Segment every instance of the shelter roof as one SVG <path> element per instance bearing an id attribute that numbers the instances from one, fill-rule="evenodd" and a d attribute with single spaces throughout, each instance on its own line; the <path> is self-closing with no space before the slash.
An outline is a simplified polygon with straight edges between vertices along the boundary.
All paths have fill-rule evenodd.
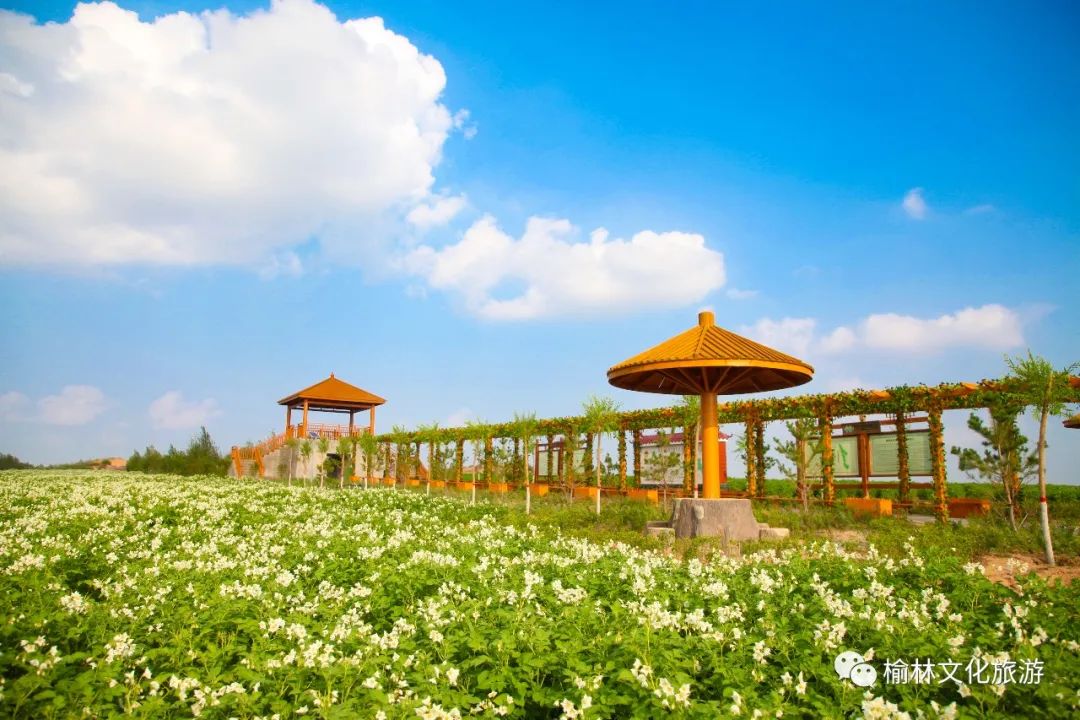
<path id="1" fill-rule="evenodd" d="M 610 384 L 626 389 L 673 394 L 698 394 L 705 393 L 736 394 L 780 389 L 802 384 L 812 379 L 813 368 L 807 363 L 715 325 L 712 312 L 704 312 L 699 315 L 698 325 L 610 368 L 607 373 Z"/>
<path id="2" fill-rule="evenodd" d="M 302 406 L 304 401 L 308 400 L 309 410 L 338 411 L 366 410 L 385 403 L 385 399 L 337 378 L 331 373 L 329 377 L 311 386 L 279 400 L 278 404 L 296 407 Z"/>
<path id="3" fill-rule="evenodd" d="M 1080 429 L 1080 412 L 1063 421 L 1063 425 L 1067 428 L 1076 429 Z"/>

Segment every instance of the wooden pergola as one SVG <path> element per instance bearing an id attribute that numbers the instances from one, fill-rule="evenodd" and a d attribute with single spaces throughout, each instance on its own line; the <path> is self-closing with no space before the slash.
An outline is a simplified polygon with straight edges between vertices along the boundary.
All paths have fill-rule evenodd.
<path id="1" fill-rule="evenodd" d="M 277 403 L 286 407 L 285 438 L 306 438 L 314 426 L 309 425 L 309 412 L 347 413 L 349 417 L 347 432 L 349 436 L 355 434 L 355 416 L 357 412 L 369 411 L 368 433 L 375 435 L 375 408 L 386 402 L 383 398 L 336 378 L 332 372 L 329 377 L 309 387 L 281 399 Z M 292 422 L 293 409 L 302 411 L 302 421 L 294 426 Z M 313 428 L 318 432 L 321 427 Z"/>

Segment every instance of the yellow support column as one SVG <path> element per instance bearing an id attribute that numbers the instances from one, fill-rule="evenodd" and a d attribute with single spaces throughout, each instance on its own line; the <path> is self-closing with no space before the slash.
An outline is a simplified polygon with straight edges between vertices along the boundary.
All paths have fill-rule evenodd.
<path id="1" fill-rule="evenodd" d="M 712 393 L 706 393 L 701 396 L 701 412 L 703 471 L 703 498 L 708 499 L 720 499 L 719 457 L 717 405 L 716 395 Z"/>

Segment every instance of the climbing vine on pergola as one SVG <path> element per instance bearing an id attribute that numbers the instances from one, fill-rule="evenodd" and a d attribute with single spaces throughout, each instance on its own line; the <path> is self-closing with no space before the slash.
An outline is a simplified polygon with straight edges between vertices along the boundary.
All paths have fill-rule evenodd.
<path id="1" fill-rule="evenodd" d="M 747 431 L 748 488 L 750 496 L 763 494 L 764 468 L 760 467 L 763 427 L 766 422 L 815 417 L 825 430 L 838 418 L 881 414 L 892 415 L 897 422 L 901 500 L 905 500 L 910 479 L 906 454 L 905 418 L 917 412 L 927 412 L 930 434 L 935 510 L 939 517 L 947 517 L 942 412 L 949 410 L 982 409 L 1008 402 L 1018 409 L 1025 405 L 1014 379 L 985 379 L 977 383 L 947 383 L 934 386 L 901 386 L 880 390 L 857 390 L 835 393 L 779 397 L 720 403 L 717 410 L 719 424 L 743 424 Z M 620 485 L 625 487 L 627 467 L 625 432 L 631 432 L 634 473 L 640 472 L 641 431 L 656 428 L 682 427 L 686 437 L 693 437 L 694 424 L 687 424 L 685 409 L 678 406 L 620 412 L 617 433 L 621 438 L 618 444 Z M 380 442 L 396 445 L 416 443 L 448 443 L 457 446 L 475 436 L 476 428 L 458 427 L 380 435 Z M 583 419 L 577 415 L 537 420 L 536 436 L 563 437 L 563 448 L 576 446 Z M 831 458 L 831 432 L 823 432 L 824 449 L 822 467 L 824 499 L 829 504 L 836 498 Z M 514 423 L 504 422 L 483 426 L 487 448 L 493 438 L 514 438 Z M 1080 403 L 1080 379 L 1073 378 L 1070 384 L 1071 402 Z M 687 487 L 691 481 L 692 467 L 685 468 Z M 490 462 L 485 458 L 485 477 L 490 478 Z"/>

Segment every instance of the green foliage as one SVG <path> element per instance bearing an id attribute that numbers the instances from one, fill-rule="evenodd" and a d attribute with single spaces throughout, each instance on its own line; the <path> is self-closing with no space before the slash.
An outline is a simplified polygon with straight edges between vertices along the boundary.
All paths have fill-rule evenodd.
<path id="1" fill-rule="evenodd" d="M 33 467 L 31 464 L 20 461 L 17 457 L 12 454 L 0 454 L 0 470 L 15 469 L 28 469 Z"/>
<path id="2" fill-rule="evenodd" d="M 221 454 L 204 426 L 198 432 L 194 435 L 185 451 L 181 451 L 170 445 L 169 451 L 163 455 L 151 445 L 141 454 L 137 451 L 128 459 L 126 469 L 133 472 L 166 473 L 188 476 L 193 475 L 219 475 L 223 476 L 227 473 L 231 460 Z"/>

